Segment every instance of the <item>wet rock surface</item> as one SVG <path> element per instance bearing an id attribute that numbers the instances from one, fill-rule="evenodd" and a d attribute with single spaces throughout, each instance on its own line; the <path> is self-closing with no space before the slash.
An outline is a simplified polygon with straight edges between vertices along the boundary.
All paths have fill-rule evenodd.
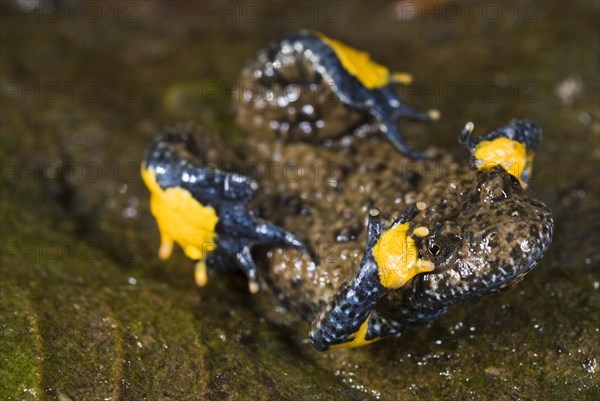
<path id="1" fill-rule="evenodd" d="M 2 103 L 0 108 L 2 177 L 0 200 L 2 220 L 0 398 L 9 400 L 184 399 L 540 399 L 593 400 L 599 398 L 600 322 L 599 196 L 598 163 L 600 156 L 597 3 L 576 1 L 567 8 L 554 4 L 500 5 L 502 13 L 495 21 L 475 7 L 471 19 L 464 5 L 459 19 L 448 18 L 448 3 L 438 3 L 428 15 L 419 5 L 414 14 L 401 3 L 382 3 L 379 9 L 357 3 L 333 8 L 308 3 L 297 20 L 282 17 L 282 5 L 270 19 L 249 20 L 240 5 L 237 23 L 186 1 L 169 7 L 157 2 L 139 3 L 126 10 L 107 7 L 97 19 L 76 12 L 72 18 L 49 18 L 48 9 L 22 11 L 10 2 L 3 10 L 1 30 Z M 190 263 L 179 250 L 168 263 L 157 260 L 158 234 L 148 206 L 148 194 L 139 176 L 139 161 L 152 138 L 162 127 L 183 121 L 198 124 L 229 139 L 246 134 L 234 123 L 230 96 L 246 60 L 269 41 L 303 27 L 319 29 L 358 48 L 369 49 L 377 62 L 414 73 L 417 83 L 403 94 L 413 107 L 440 108 L 443 118 L 433 125 L 403 123 L 409 143 L 420 149 L 435 145 L 459 157 L 464 153 L 455 140 L 465 121 L 473 121 L 481 134 L 515 117 L 526 117 L 541 125 L 545 137 L 537 157 L 531 188 L 553 211 L 557 225 L 553 244 L 536 269 L 515 287 L 472 304 L 457 307 L 430 325 L 362 349 L 319 354 L 305 341 L 308 325 L 274 306 L 266 294 L 250 296 L 243 276 L 210 274 L 207 288 L 195 288 Z M 351 229 L 339 232 L 340 237 L 353 235 Z"/>

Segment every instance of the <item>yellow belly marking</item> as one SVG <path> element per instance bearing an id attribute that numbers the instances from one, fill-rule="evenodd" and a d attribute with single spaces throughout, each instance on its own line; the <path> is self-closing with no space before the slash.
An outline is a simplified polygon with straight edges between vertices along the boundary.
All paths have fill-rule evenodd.
<path id="1" fill-rule="evenodd" d="M 352 348 L 364 346 L 370 344 L 379 340 L 379 337 L 368 340 L 367 341 L 366 336 L 368 329 L 368 323 L 370 318 L 370 314 L 361 325 L 357 331 L 354 335 L 354 337 L 351 341 L 344 343 L 333 345 L 329 350 L 348 348 Z"/>

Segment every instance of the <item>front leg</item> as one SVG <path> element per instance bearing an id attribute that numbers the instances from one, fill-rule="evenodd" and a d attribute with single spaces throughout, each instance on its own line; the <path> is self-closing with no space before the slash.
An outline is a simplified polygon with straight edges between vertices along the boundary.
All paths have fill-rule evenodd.
<path id="1" fill-rule="evenodd" d="M 416 274 L 433 271 L 433 263 L 418 258 L 418 252 L 413 239 L 407 234 L 409 225 L 405 220 L 415 212 L 408 210 L 398 222 L 383 234 L 379 210 L 373 209 L 369 212 L 367 246 L 358 273 L 351 281 L 344 283 L 329 305 L 325 309 L 313 322 L 310 339 L 314 347 L 321 351 L 333 348 L 345 348 L 362 346 L 378 340 L 384 336 L 396 334 L 399 328 L 377 315 L 373 309 L 381 299 L 390 291 L 401 287 Z M 419 228 L 413 234 L 422 235 L 424 231 Z"/>

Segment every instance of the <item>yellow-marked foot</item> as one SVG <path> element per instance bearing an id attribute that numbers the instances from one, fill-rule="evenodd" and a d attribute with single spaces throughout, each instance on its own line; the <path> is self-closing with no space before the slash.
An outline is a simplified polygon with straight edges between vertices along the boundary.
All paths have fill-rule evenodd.
<path id="1" fill-rule="evenodd" d="M 510 174 L 518 179 L 522 187 L 526 189 L 531 176 L 534 156 L 542 138 L 542 130 L 532 122 L 527 120 L 518 120 L 482 136 L 476 137 L 470 137 L 475 125 L 469 121 L 463 129 L 459 137 L 459 142 L 471 151 L 471 168 L 481 170 L 489 170 L 497 166 L 501 166 Z"/>
<path id="2" fill-rule="evenodd" d="M 397 119 L 402 117 L 414 120 L 425 121 L 437 121 L 440 117 L 440 112 L 436 109 L 425 112 L 418 111 L 403 103 L 391 87 L 391 83 L 412 84 L 413 78 L 410 74 L 391 71 L 386 67 L 374 62 L 367 53 L 353 48 L 317 32 L 301 32 L 296 35 L 298 41 L 319 54 L 324 73 L 325 79 L 330 80 L 342 101 L 355 108 L 366 110 L 378 121 L 381 130 L 398 150 L 407 156 L 416 159 L 430 157 L 427 153 L 414 151 L 405 143 L 402 135 L 396 123 Z M 319 39 L 322 43 L 315 42 L 315 38 Z"/>
<path id="3" fill-rule="evenodd" d="M 330 116 L 332 103 L 341 102 L 345 107 L 364 116 L 364 122 L 381 131 L 396 149 L 408 157 L 417 159 L 433 156 L 428 153 L 415 151 L 406 143 L 396 121 L 401 118 L 419 121 L 434 121 L 440 118 L 439 110 L 419 111 L 402 102 L 394 87 L 395 84 L 412 84 L 413 76 L 404 72 L 395 72 L 373 60 L 367 52 L 356 49 L 316 31 L 299 31 L 271 44 L 257 54 L 242 74 L 241 88 L 257 94 L 251 102 L 241 101 L 242 118 L 253 124 L 250 119 L 265 112 L 257 105 L 270 102 L 269 97 L 278 96 L 278 89 L 290 84 L 290 77 L 294 77 L 298 94 L 294 104 L 299 110 L 305 108 L 297 105 L 311 99 L 306 105 L 311 112 L 307 115 L 289 116 L 287 103 L 265 119 L 273 119 L 265 129 L 271 129 L 285 138 L 295 138 L 317 137 L 327 142 L 353 131 L 352 126 L 337 132 L 329 131 L 328 124 L 322 124 L 331 117 L 339 118 L 336 111 Z M 311 94 L 314 88 L 322 88 L 324 93 L 331 94 L 325 102 Z M 293 133 L 298 127 L 302 127 L 301 132 Z M 244 99 L 241 93 L 236 98 Z M 318 116 L 318 120 L 311 117 Z"/>
<path id="4" fill-rule="evenodd" d="M 248 177 L 235 173 L 205 168 L 206 162 L 201 156 L 200 147 L 193 136 L 184 131 L 168 131 L 157 136 L 146 154 L 142 167 L 142 177 L 151 194 L 151 210 L 157 221 L 161 236 L 160 259 L 167 259 L 171 254 L 174 242 L 181 246 L 187 257 L 197 261 L 194 276 L 199 287 L 207 283 L 206 267 L 224 270 L 235 268 L 242 270 L 249 280 L 249 291 L 254 293 L 258 292 L 257 270 L 251 255 L 251 248 L 255 245 L 278 247 L 289 247 L 306 250 L 304 243 L 295 235 L 275 225 L 254 216 L 248 207 L 258 188 L 257 183 Z"/>
<path id="5" fill-rule="evenodd" d="M 391 228 L 383 232 L 379 211 L 373 208 L 369 213 L 367 246 L 358 272 L 353 279 L 343 284 L 331 302 L 315 320 L 310 333 L 310 340 L 315 348 L 322 350 L 362 346 L 370 343 L 386 335 L 390 335 L 397 332 L 397 328 L 376 314 L 374 308 L 387 293 L 403 286 L 416 275 L 433 271 L 435 267 L 433 263 L 418 257 L 419 253 L 412 235 L 408 234 L 410 225 L 409 220 L 413 218 L 419 210 L 410 207 Z M 419 239 L 429 234 L 425 227 L 417 227 L 413 233 Z"/>

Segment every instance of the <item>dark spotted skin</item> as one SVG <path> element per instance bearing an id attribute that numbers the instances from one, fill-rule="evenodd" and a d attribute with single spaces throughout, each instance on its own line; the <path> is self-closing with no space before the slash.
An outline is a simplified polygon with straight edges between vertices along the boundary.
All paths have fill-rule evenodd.
<path id="1" fill-rule="evenodd" d="M 310 340 L 316 348 L 322 350 L 347 341 L 348 332 L 355 333 L 370 313 L 366 340 L 400 334 L 415 326 L 432 320 L 445 313 L 451 305 L 467 302 L 498 291 L 518 281 L 535 266 L 551 242 L 553 227 L 552 215 L 548 207 L 534 198 L 522 188 L 518 180 L 499 166 L 486 171 L 464 171 L 432 184 L 429 190 L 433 196 L 421 195 L 415 200 L 425 202 L 429 206 L 411 219 L 411 227 L 425 226 L 430 234 L 419 242 L 419 257 L 432 261 L 437 266 L 433 272 L 418 275 L 399 289 L 391 291 L 379 286 L 370 249 L 376 240 L 370 237 L 359 271 L 354 278 L 344 283 L 331 302 L 315 320 Z M 360 293 L 365 290 L 369 294 L 361 297 Z M 364 308 L 364 299 L 370 307 Z M 352 327 L 345 331 L 339 327 Z M 369 232 L 376 229 L 369 227 Z"/>
<path id="2" fill-rule="evenodd" d="M 469 301 L 499 290 L 518 281 L 533 268 L 551 242 L 553 227 L 552 214 L 548 207 L 523 190 L 517 180 L 500 167 L 483 172 L 471 172 L 464 177 L 461 186 L 452 191 L 442 183 L 435 184 L 446 188 L 443 208 L 433 200 L 419 199 L 429 203 L 429 207 L 414 219 L 413 224 L 428 226 L 431 234 L 422 240 L 419 248 L 422 255 L 436 264 L 436 269 L 433 273 L 418 275 L 407 285 L 388 294 L 376 309 L 382 316 L 399 322 L 421 323 L 436 317 L 452 305 Z M 402 327 L 398 327 L 398 332 L 402 332 Z"/>
<path id="3" fill-rule="evenodd" d="M 269 179 L 259 179 L 261 190 L 258 205 L 264 217 L 294 232 L 317 249 L 321 260 L 318 266 L 307 256 L 287 249 L 272 249 L 261 264 L 261 276 L 268 291 L 291 312 L 314 322 L 311 340 L 314 346 L 323 350 L 345 341 L 348 335 L 355 332 L 370 311 L 367 340 L 401 333 L 417 324 L 425 323 L 444 313 L 449 306 L 478 298 L 519 281 L 541 258 L 552 238 L 553 222 L 550 210 L 501 167 L 479 171 L 457 164 L 441 151 L 438 162 L 424 160 L 414 164 L 401 156 L 387 143 L 367 140 L 345 148 L 334 150 L 294 143 L 261 143 L 255 147 L 244 147 L 245 151 L 257 148 L 254 159 L 273 161 L 274 154 L 281 166 L 291 161 L 306 173 L 316 163 L 323 166 L 333 163 L 337 166 L 324 182 L 307 173 L 292 182 L 276 174 Z M 383 230 L 389 228 L 409 207 L 423 201 L 428 207 L 409 218 L 411 229 L 422 226 L 429 229 L 429 235 L 418 242 L 421 257 L 436 263 L 435 272 L 418 275 L 399 290 L 383 291 L 371 263 L 364 263 L 369 251 L 366 218 L 369 208 L 376 207 L 381 210 Z M 365 296 L 353 298 L 357 293 Z"/>

